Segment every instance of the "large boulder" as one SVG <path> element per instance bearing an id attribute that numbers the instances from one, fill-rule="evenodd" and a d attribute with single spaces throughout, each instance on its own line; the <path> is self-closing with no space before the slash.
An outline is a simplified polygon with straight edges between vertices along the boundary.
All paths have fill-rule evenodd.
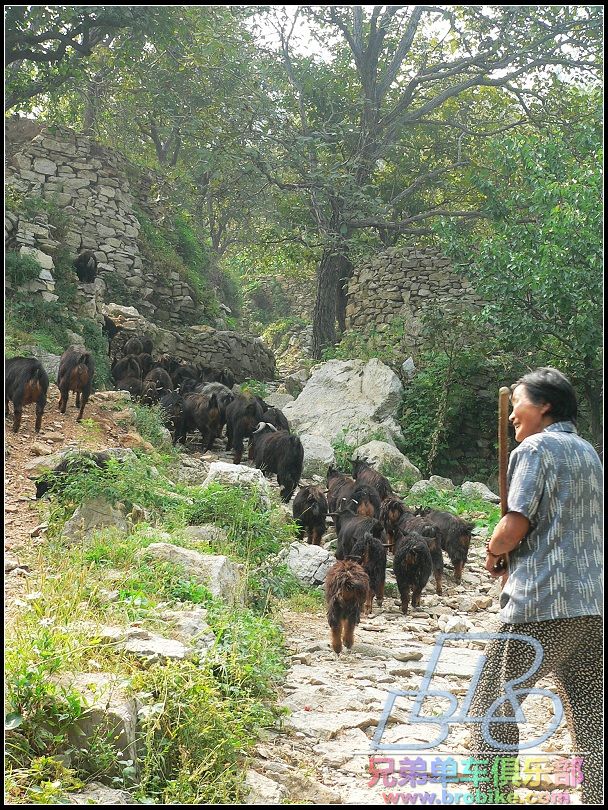
<path id="1" fill-rule="evenodd" d="M 474 497 L 494 503 L 500 503 L 500 497 L 494 493 L 484 484 L 480 482 L 472 482 L 466 481 L 461 485 L 461 489 L 464 494 L 470 497 Z"/>
<path id="2" fill-rule="evenodd" d="M 226 486 L 235 486 L 259 490 L 261 506 L 270 509 L 272 504 L 270 497 L 272 490 L 271 485 L 260 470 L 244 465 L 236 465 L 224 462 L 213 462 L 210 466 L 208 475 L 201 484 L 204 488 L 214 483 Z"/>
<path id="3" fill-rule="evenodd" d="M 360 360 L 339 361 L 335 360 L 315 366 L 311 377 L 295 402 L 287 404 L 283 410 L 293 429 L 299 434 L 306 433 L 321 436 L 331 443 L 342 437 L 347 443 L 358 446 L 380 432 L 388 442 L 404 439 L 396 418 L 403 392 L 403 387 L 397 375 L 388 367 L 375 358 L 367 362 Z"/>
<path id="4" fill-rule="evenodd" d="M 299 438 L 302 444 L 304 451 L 304 458 L 302 478 L 309 479 L 316 475 L 326 478 L 328 468 L 336 463 L 334 450 L 329 442 L 319 436 L 312 434 L 300 434 Z"/>
<path id="5" fill-rule="evenodd" d="M 385 442 L 373 441 L 358 448 L 353 454 L 353 460 L 362 460 L 368 462 L 381 474 L 405 480 L 409 485 L 420 480 L 422 476 L 418 468 L 410 462 L 408 458 L 392 445 Z"/>

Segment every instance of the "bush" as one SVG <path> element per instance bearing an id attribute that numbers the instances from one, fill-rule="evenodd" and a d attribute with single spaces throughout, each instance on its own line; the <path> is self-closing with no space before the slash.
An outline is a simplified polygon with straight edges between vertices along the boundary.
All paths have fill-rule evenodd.
<path id="1" fill-rule="evenodd" d="M 204 489 L 190 489 L 189 494 L 194 500 L 193 504 L 185 508 L 185 520 L 190 525 L 213 523 L 227 530 L 229 542 L 226 553 L 256 565 L 263 563 L 271 556 L 277 553 L 282 547 L 295 539 L 293 524 L 285 522 L 280 510 L 260 511 L 259 494 L 254 490 L 242 489 L 238 487 L 223 487 L 218 484 L 212 484 Z"/>
<path id="2" fill-rule="evenodd" d="M 267 394 L 267 387 L 265 383 L 257 380 L 249 379 L 240 384 L 240 391 L 245 394 L 247 393 L 254 396 L 258 396 L 263 399 Z"/>
<path id="3" fill-rule="evenodd" d="M 39 276 L 42 269 L 39 263 L 30 256 L 20 254 L 14 251 L 7 251 L 5 258 L 5 271 L 6 277 L 11 284 L 13 288 L 21 287 L 28 282 L 36 280 Z"/>
<path id="4" fill-rule="evenodd" d="M 348 330 L 343 333 L 340 343 L 324 350 L 322 356 L 323 361 L 334 359 L 344 360 L 355 359 L 360 359 L 365 361 L 376 358 L 390 367 L 398 373 L 405 357 L 410 353 L 409 343 L 405 334 L 405 321 L 401 318 L 394 318 L 384 328 L 375 326 L 367 329 L 365 333 Z"/>
<path id="5" fill-rule="evenodd" d="M 132 404 L 131 409 L 134 413 L 135 426 L 140 435 L 158 449 L 164 452 L 174 455 L 178 453 L 173 447 L 171 439 L 166 437 L 164 433 L 164 411 L 158 403 L 152 407 Z"/>

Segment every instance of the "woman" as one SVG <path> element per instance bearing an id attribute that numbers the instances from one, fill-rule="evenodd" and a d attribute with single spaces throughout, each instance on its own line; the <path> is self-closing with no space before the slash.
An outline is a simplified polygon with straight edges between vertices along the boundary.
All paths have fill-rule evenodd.
<path id="1" fill-rule="evenodd" d="M 499 633 L 524 635 L 541 643 L 543 652 L 541 667 L 514 688 L 524 690 L 532 687 L 541 677 L 552 674 L 572 738 L 572 752 L 583 758 L 582 798 L 585 804 L 602 803 L 602 766 L 602 552 L 602 471 L 600 459 L 592 446 L 576 433 L 577 404 L 574 390 L 565 376 L 553 368 L 539 368 L 521 378 L 512 387 L 512 413 L 509 417 L 520 445 L 511 453 L 508 472 L 508 507 L 487 544 L 486 570 L 495 577 L 502 573 L 495 568 L 499 556 L 509 553 L 509 576 L 500 598 L 502 626 Z M 487 660 L 472 703 L 471 716 L 483 718 L 495 701 L 505 694 L 504 685 L 528 672 L 534 659 L 534 648 L 528 641 L 510 639 L 492 641 L 486 651 Z M 520 731 L 514 722 L 473 725 L 472 750 L 492 753 L 488 767 L 496 763 L 495 751 L 516 757 Z M 491 716 L 514 716 L 510 703 L 506 699 L 491 712 Z"/>

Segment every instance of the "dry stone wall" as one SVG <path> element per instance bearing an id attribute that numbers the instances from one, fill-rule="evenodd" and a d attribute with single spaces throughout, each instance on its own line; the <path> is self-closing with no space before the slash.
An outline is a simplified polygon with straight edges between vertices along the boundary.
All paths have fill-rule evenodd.
<path id="1" fill-rule="evenodd" d="M 8 193 L 15 192 L 26 197 L 40 197 L 59 206 L 70 220 L 65 242 L 76 256 L 82 249 L 94 250 L 97 259 L 99 283 L 95 287 L 79 284 L 80 306 L 75 307 L 80 315 L 87 310 L 99 312 L 101 301 L 113 282 L 130 291 L 139 310 L 169 327 L 197 321 L 197 308 L 193 289 L 175 271 L 164 277 L 146 270 L 138 243 L 140 225 L 133 211 L 136 203 L 155 220 L 162 215 L 162 200 L 152 200 L 145 194 L 154 184 L 154 177 L 139 178 L 121 155 L 96 143 L 90 137 L 60 128 L 43 128 L 33 138 L 27 139 L 17 148 L 13 142 L 6 178 Z M 5 217 L 5 244 L 17 250 L 48 252 L 57 247 L 47 215 L 43 211 L 30 220 L 22 215 Z M 32 283 L 31 290 L 45 292 L 48 301 L 54 293 L 48 278 Z"/>
<path id="2" fill-rule="evenodd" d="M 158 331 L 158 348 L 189 362 L 195 360 L 209 366 L 230 368 L 238 381 L 251 378 L 270 381 L 275 375 L 274 355 L 260 340 L 252 336 L 200 325 L 194 291 L 175 271 L 161 275 L 149 271 L 138 243 L 140 225 L 135 215 L 135 204 L 154 222 L 161 222 L 166 213 L 164 178 L 152 172 L 139 172 L 117 152 L 101 146 L 89 137 L 61 128 L 45 128 L 26 119 L 11 119 L 6 128 L 7 154 L 6 184 L 8 196 L 17 195 L 26 199 L 42 198 L 57 205 L 69 218 L 67 234 L 62 240 L 76 256 L 82 250 L 93 250 L 98 261 L 98 276 L 93 284 L 79 283 L 75 272 L 76 295 L 67 307 L 72 314 L 102 322 L 108 304 L 117 303 L 112 293 L 117 283 L 125 290 L 141 321 L 141 331 Z M 41 266 L 39 277 L 20 288 L 49 302 L 56 301 L 53 252 L 59 245 L 45 209 L 29 216 L 9 208 L 5 214 L 5 248 L 32 256 Z"/>
<path id="3" fill-rule="evenodd" d="M 275 375 L 275 359 L 273 354 L 260 338 L 245 334 L 222 330 L 217 330 L 205 325 L 185 327 L 178 331 L 163 329 L 156 324 L 147 320 L 134 308 L 112 304 L 103 306 L 103 313 L 122 325 L 124 331 L 119 333 L 116 338 L 116 345 L 120 346 L 129 338 L 135 335 L 149 334 L 153 342 L 155 356 L 168 353 L 188 363 L 199 363 L 203 365 L 220 369 L 227 368 L 233 373 L 238 384 L 248 379 L 267 381 L 273 380 Z"/>
<path id="4" fill-rule="evenodd" d="M 348 286 L 348 302 L 346 312 L 346 328 L 351 330 L 368 331 L 371 327 L 383 332 L 396 319 L 403 320 L 405 327 L 405 342 L 409 342 L 409 350 L 414 354 L 421 349 L 421 332 L 424 314 L 429 308 L 445 312 L 451 312 L 479 306 L 483 303 L 475 294 L 468 282 L 456 274 L 450 267 L 450 261 L 433 248 L 391 248 L 356 268 Z"/>

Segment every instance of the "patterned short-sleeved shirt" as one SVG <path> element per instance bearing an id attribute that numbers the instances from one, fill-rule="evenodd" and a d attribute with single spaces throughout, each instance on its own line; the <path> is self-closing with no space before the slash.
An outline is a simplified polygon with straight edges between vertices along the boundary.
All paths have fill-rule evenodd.
<path id="1" fill-rule="evenodd" d="M 527 536 L 509 556 L 509 577 L 500 598 L 501 618 L 505 623 L 522 623 L 602 614 L 602 571 L 603 549 L 602 512 L 602 468 L 600 460 L 592 446 L 578 435 L 572 422 L 565 421 L 551 424 L 540 433 L 528 437 L 511 453 L 508 472 L 508 511 L 521 513 L 530 521 L 531 527 Z"/>

